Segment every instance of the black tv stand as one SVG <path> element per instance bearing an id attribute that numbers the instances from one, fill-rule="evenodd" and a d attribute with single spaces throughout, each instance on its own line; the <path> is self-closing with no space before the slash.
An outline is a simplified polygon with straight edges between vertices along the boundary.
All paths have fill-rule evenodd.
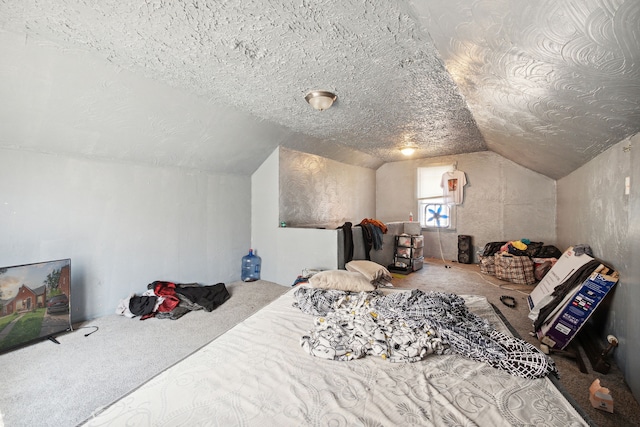
<path id="1" fill-rule="evenodd" d="M 47 338 L 49 339 L 49 340 L 57 344 L 61 344 L 60 343 L 56 338 L 56 337 L 51 336 Z"/>

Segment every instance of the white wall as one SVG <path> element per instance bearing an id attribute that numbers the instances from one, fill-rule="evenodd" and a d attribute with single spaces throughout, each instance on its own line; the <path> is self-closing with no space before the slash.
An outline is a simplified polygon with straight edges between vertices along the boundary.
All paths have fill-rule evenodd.
<path id="1" fill-rule="evenodd" d="M 637 356 L 640 352 L 640 336 L 638 332 L 640 295 L 640 230 L 638 219 L 640 215 L 640 201 L 638 188 L 640 181 L 640 133 L 627 140 L 622 141 L 558 182 L 558 238 L 562 245 L 583 244 L 590 245 L 596 257 L 608 263 L 620 273 L 620 280 L 606 301 L 605 308 L 595 312 L 589 326 L 600 335 L 605 346 L 607 334 L 614 334 L 620 343 L 614 354 L 617 364 L 625 374 L 625 379 L 633 391 L 636 398 L 640 398 L 640 360 Z M 625 195 L 625 179 L 628 175 L 631 181 L 630 195 Z"/>
<path id="2" fill-rule="evenodd" d="M 363 167 L 350 165 L 319 156 L 288 149 L 280 148 L 280 167 L 279 218 L 290 226 L 321 226 L 334 229 L 348 221 L 358 225 L 363 218 L 369 218 L 375 215 L 375 170 Z"/>
<path id="3" fill-rule="evenodd" d="M 274 281 L 281 284 L 289 286 L 293 284 L 295 279 L 300 275 L 305 268 L 331 270 L 338 268 L 338 243 L 337 230 L 333 229 L 293 228 L 278 228 L 279 256 L 279 263 L 278 274 Z"/>
<path id="4" fill-rule="evenodd" d="M 446 157 L 389 163 L 374 171 L 333 162 L 327 167 L 325 158 L 281 149 L 278 166 L 272 157 L 253 176 L 253 215 L 270 230 L 271 238 L 262 240 L 262 246 L 269 246 L 278 267 L 266 266 L 263 258 L 263 269 L 276 268 L 280 271 L 269 271 L 262 277 L 283 284 L 290 284 L 303 268 L 332 268 L 336 242 L 328 230 L 299 229 L 289 228 L 278 231 L 277 227 L 285 212 L 307 218 L 323 218 L 325 224 L 340 225 L 347 218 L 353 218 L 354 224 L 359 223 L 362 217 L 372 217 L 385 222 L 407 221 L 410 211 L 417 216 L 416 191 L 416 167 L 457 162 L 458 168 L 467 174 L 464 204 L 457 207 L 457 227 L 455 231 L 437 232 L 425 231 L 425 256 L 440 258 L 440 244 L 446 260 L 457 260 L 457 235 L 462 234 L 473 235 L 474 253 L 490 241 L 526 238 L 556 245 L 555 226 L 555 181 L 518 165 L 494 153 L 485 152 Z M 375 200 L 375 212 L 361 208 L 351 200 L 362 198 L 366 201 L 370 197 Z M 257 203 L 255 198 L 276 197 L 280 200 L 278 217 L 273 205 L 266 202 Z M 375 174 L 375 196 L 367 196 L 371 190 L 370 176 Z M 279 171 L 279 191 L 275 190 L 276 172 Z M 254 236 L 265 231 L 258 231 L 254 222 Z M 365 184 L 351 185 L 360 180 Z M 264 210 L 263 205 L 269 206 L 269 212 Z M 340 200 L 348 208 L 345 212 Z"/>
<path id="5" fill-rule="evenodd" d="M 434 165 L 457 164 L 458 169 L 465 172 L 468 184 L 464 188 L 464 203 L 456 207 L 456 231 L 425 231 L 425 257 L 441 258 L 440 246 L 445 260 L 457 260 L 457 235 L 471 235 L 474 247 L 473 255 L 488 242 L 514 240 L 525 238 L 550 244 L 556 244 L 555 222 L 555 181 L 516 164 L 493 152 L 480 152 L 453 156 L 388 163 L 377 169 L 376 182 L 376 212 L 379 219 L 386 222 L 407 220 L 410 211 L 417 217 L 416 190 L 416 171 L 418 167 Z"/>
<path id="6" fill-rule="evenodd" d="M 291 285 L 305 268 L 318 269 L 336 269 L 338 265 L 338 234 L 335 228 L 348 220 L 358 224 L 363 218 L 374 217 L 375 199 L 375 170 L 345 164 L 318 156 L 279 147 L 252 176 L 252 243 L 263 260 L 261 278 L 287 286 Z M 287 228 L 279 227 L 281 221 L 286 221 Z M 327 229 L 317 229 L 313 226 L 325 226 Z"/>
<path id="7" fill-rule="evenodd" d="M 279 149 L 276 149 L 254 173 L 251 178 L 251 244 L 261 258 L 262 263 L 261 270 L 261 279 L 278 282 L 278 251 L 279 245 L 278 234 L 279 214 L 278 210 L 279 190 Z"/>
<path id="8" fill-rule="evenodd" d="M 615 264 L 615 268 L 626 268 L 632 260 L 627 257 L 628 252 L 629 196 L 624 194 L 624 180 L 630 170 L 630 154 L 622 149 L 630 143 L 626 141 L 616 145 L 558 182 L 558 238 L 564 245 L 589 244 L 592 248 L 596 257 Z M 635 139 L 640 141 L 640 134 Z"/>
<path id="9" fill-rule="evenodd" d="M 155 280 L 209 284 L 239 280 L 241 259 L 250 243 L 250 180 L 249 176 L 217 175 L 179 169 L 93 161 L 76 158 L 2 149 L 0 155 L 0 265 L 5 266 L 71 257 L 72 281 L 72 321 L 78 321 L 113 313 L 119 300 L 132 294 L 144 292 L 148 284 Z"/>
<path id="10" fill-rule="evenodd" d="M 0 114 L 0 147 L 61 154 L 73 153 L 79 156 L 155 166 L 178 167 L 222 173 L 250 175 L 281 142 L 293 136 L 290 130 L 242 112 L 231 106 L 220 104 L 218 99 L 198 96 L 194 93 L 146 78 L 143 70 L 126 69 L 107 59 L 108 55 L 76 49 L 69 49 L 31 35 L 7 33 L 0 28 Z"/>

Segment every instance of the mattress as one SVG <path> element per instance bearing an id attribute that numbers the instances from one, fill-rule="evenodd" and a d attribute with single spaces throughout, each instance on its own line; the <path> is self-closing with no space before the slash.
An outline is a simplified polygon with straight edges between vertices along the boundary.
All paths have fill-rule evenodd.
<path id="1" fill-rule="evenodd" d="M 549 378 L 524 379 L 458 355 L 429 355 L 424 360 L 412 363 L 395 363 L 371 357 L 347 361 L 328 360 L 312 357 L 300 348 L 300 338 L 312 328 L 314 318 L 293 307 L 293 289 L 224 334 L 85 421 L 83 426 L 191 426 L 195 425 L 232 426 L 296 425 L 371 426 L 423 425 L 428 426 L 475 425 L 485 426 L 508 425 L 583 426 L 588 425 Z M 508 328 L 483 296 L 463 296 L 471 311 L 489 320 L 496 329 L 509 334 Z"/>

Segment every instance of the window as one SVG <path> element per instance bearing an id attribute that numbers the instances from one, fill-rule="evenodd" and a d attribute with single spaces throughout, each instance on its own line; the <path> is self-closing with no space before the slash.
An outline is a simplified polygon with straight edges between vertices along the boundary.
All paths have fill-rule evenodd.
<path id="1" fill-rule="evenodd" d="M 454 171 L 454 165 L 442 165 L 438 166 L 421 167 L 417 169 L 417 182 L 418 220 L 423 228 L 439 229 L 443 228 L 448 229 L 453 227 L 453 211 L 454 207 L 445 203 L 441 186 L 442 176 L 445 172 Z"/>
<path id="2" fill-rule="evenodd" d="M 424 213 L 425 220 L 422 226 L 426 228 L 449 228 L 451 224 L 451 214 L 449 205 L 441 203 L 430 203 L 423 206 L 422 210 Z"/>

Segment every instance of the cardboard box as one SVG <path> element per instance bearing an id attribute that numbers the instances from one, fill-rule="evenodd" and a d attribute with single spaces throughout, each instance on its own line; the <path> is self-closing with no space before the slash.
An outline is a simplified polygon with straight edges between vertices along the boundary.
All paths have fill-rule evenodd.
<path id="1" fill-rule="evenodd" d="M 601 386 L 599 379 L 595 379 L 589 388 L 589 396 L 590 402 L 594 408 L 606 411 L 611 413 L 615 412 L 614 411 L 613 399 L 610 393 L 609 389 Z"/>
<path id="2" fill-rule="evenodd" d="M 605 297 L 618 281 L 618 273 L 610 270 L 601 264 L 574 292 L 568 295 L 559 305 L 555 315 L 536 331 L 538 337 L 543 344 L 555 349 L 564 349 L 581 328 Z"/>
<path id="3" fill-rule="evenodd" d="M 575 255 L 573 247 L 569 247 L 558 260 L 555 264 L 533 290 L 528 297 L 528 304 L 531 311 L 543 298 L 552 294 L 555 288 L 572 275 L 576 271 L 585 264 L 595 259 L 585 254 L 579 256 Z"/>

